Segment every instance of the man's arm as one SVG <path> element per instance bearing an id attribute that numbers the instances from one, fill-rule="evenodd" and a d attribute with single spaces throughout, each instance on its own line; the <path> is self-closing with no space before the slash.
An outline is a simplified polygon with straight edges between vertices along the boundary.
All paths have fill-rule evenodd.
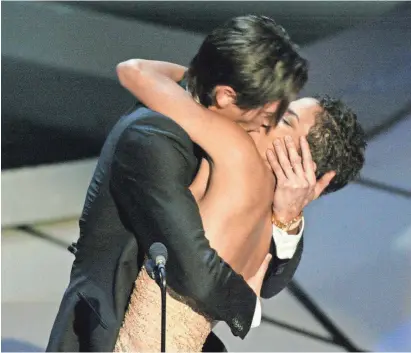
<path id="1" fill-rule="evenodd" d="M 301 239 L 298 244 L 297 248 L 294 254 L 291 259 L 281 259 L 276 256 L 275 243 L 272 243 L 272 248 L 274 248 L 271 252 L 273 257 L 269 268 L 266 274 L 261 291 L 261 297 L 265 299 L 269 299 L 276 295 L 284 289 L 289 283 L 293 277 L 297 269 L 300 262 L 303 250 L 303 239 Z"/>
<path id="2" fill-rule="evenodd" d="M 281 143 L 273 143 L 274 150 L 267 150 L 267 157 L 277 181 L 273 197 L 273 215 L 276 219 L 286 223 L 301 213 L 304 207 L 310 202 L 316 199 L 328 185 L 335 173 L 331 172 L 326 173 L 320 180 L 316 180 L 315 173 L 315 167 L 306 138 L 300 136 L 301 158 L 292 139 L 285 139 L 286 152 Z M 304 217 L 298 233 L 294 231 L 286 232 L 273 226 L 273 240 L 271 246 L 271 252 L 273 259 L 264 281 L 261 294 L 262 298 L 269 298 L 275 295 L 288 285 L 295 273 L 301 259 L 303 248 L 302 234 L 304 229 Z"/>
<path id="3" fill-rule="evenodd" d="M 273 227 L 273 239 L 271 245 L 270 252 L 272 255 L 272 260 L 264 280 L 261 292 L 261 297 L 265 299 L 271 298 L 284 289 L 289 283 L 293 277 L 300 262 L 303 250 L 303 243 L 304 219 L 297 234 L 290 234 L 274 226 Z"/>
<path id="4" fill-rule="evenodd" d="M 210 246 L 205 236 L 197 204 L 188 189 L 195 170 L 193 166 L 192 143 L 182 129 L 168 118 L 152 112 L 152 116 L 143 123 L 138 122 L 126 129 L 118 144 L 114 157 L 111 172 L 110 188 L 118 206 L 121 216 L 139 240 L 146 252 L 153 241 L 159 241 L 165 244 L 169 251 L 168 276 L 170 285 L 178 292 L 195 300 L 198 306 L 214 319 L 226 321 L 234 334 L 244 338 L 250 329 L 256 304 L 257 297 L 241 276 L 237 275 L 218 255 Z M 161 128 L 151 122 L 161 121 Z"/>

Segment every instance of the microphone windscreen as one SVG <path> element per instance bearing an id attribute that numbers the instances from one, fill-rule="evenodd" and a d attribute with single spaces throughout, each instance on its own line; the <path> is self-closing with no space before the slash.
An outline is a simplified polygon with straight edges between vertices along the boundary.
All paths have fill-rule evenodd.
<path id="1" fill-rule="evenodd" d="M 168 254 L 167 249 L 164 244 L 160 243 L 161 242 L 156 242 L 151 245 L 149 249 L 149 255 L 152 260 L 156 261 L 156 260 L 158 256 L 163 256 L 165 259 L 166 262 L 168 258 Z"/>

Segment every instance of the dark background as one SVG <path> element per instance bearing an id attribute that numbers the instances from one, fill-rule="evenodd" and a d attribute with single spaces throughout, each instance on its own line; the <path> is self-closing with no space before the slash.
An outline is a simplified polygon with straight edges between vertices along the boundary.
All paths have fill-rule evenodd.
<path id="1" fill-rule="evenodd" d="M 111 18 L 124 18 L 158 26 L 161 30 L 170 29 L 196 34 L 199 42 L 204 35 L 230 17 L 249 13 L 262 14 L 273 17 L 286 28 L 295 42 L 304 47 L 332 36 L 345 29 L 354 27 L 368 21 L 378 19 L 387 21 L 390 13 L 399 6 L 395 2 L 176 2 L 43 2 L 40 9 L 36 9 L 37 4 L 21 2 L 2 2 L 2 169 L 16 168 L 84 158 L 98 155 L 105 136 L 114 122 L 133 104 L 133 99 L 116 81 L 114 74 L 106 75 L 88 71 L 76 63 L 76 50 L 84 50 L 83 60 L 95 61 L 98 68 L 98 55 L 106 55 L 104 45 L 87 54 L 89 45 L 107 34 L 94 32 L 92 23 L 80 33 L 81 23 L 73 14 L 88 11 Z M 57 56 L 56 48 L 48 45 L 48 36 L 53 37 L 55 29 L 51 21 L 58 21 L 60 26 L 66 26 L 64 34 L 68 49 L 65 59 L 70 65 L 63 65 Z M 106 43 L 116 41 L 119 45 L 108 53 L 113 58 L 99 66 L 112 72 L 118 60 L 129 58 L 121 56 L 121 32 L 116 38 L 108 38 Z M 151 47 L 161 47 L 163 39 L 149 35 L 139 40 L 151 43 Z M 196 44 L 185 51 L 185 65 L 195 52 Z M 19 42 L 29 36 L 33 37 L 20 51 Z M 147 55 L 147 50 L 136 50 L 131 53 L 137 57 Z M 173 51 L 178 52 L 186 43 L 177 41 Z M 82 34 L 88 38 L 80 45 L 75 46 Z M 170 60 L 166 55 L 155 59 Z M 110 34 L 115 24 L 108 24 Z M 137 30 L 133 35 L 137 38 L 141 35 Z M 39 29 L 44 36 L 35 35 Z M 181 63 L 183 58 L 173 56 Z M 123 45 L 130 48 L 130 41 Z M 44 59 L 48 50 L 51 54 Z"/>

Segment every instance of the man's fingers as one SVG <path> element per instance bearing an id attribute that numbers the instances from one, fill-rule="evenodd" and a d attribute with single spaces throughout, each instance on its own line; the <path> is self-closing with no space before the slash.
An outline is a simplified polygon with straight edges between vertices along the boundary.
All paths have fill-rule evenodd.
<path id="1" fill-rule="evenodd" d="M 302 159 L 300 155 L 298 153 L 295 145 L 293 139 L 289 136 L 285 136 L 285 141 L 288 153 L 289 160 L 296 175 L 300 177 L 304 177 L 304 172 L 302 164 Z"/>
<path id="2" fill-rule="evenodd" d="M 317 199 L 335 176 L 336 173 L 334 171 L 330 171 L 330 172 L 325 173 L 317 183 L 315 187 L 314 198 L 315 199 Z"/>
<path id="3" fill-rule="evenodd" d="M 303 163 L 307 163 L 307 167 L 311 167 L 312 163 L 312 157 L 309 145 L 307 140 L 305 136 L 301 136 L 300 139 L 300 145 L 303 159 Z"/>
<path id="4" fill-rule="evenodd" d="M 284 172 L 285 176 L 289 179 L 293 179 L 295 176 L 294 171 L 293 173 L 293 168 L 290 162 L 287 154 L 281 143 L 280 139 L 276 139 L 273 144 L 279 163 Z"/>
<path id="5" fill-rule="evenodd" d="M 286 178 L 282 168 L 281 167 L 275 154 L 272 150 L 269 149 L 266 151 L 267 159 L 277 179 L 277 182 L 281 182 L 282 181 Z"/>
<path id="6" fill-rule="evenodd" d="M 316 166 L 314 167 L 315 162 L 313 162 L 311 153 L 309 145 L 307 140 L 305 136 L 301 136 L 300 139 L 301 152 L 302 152 L 303 165 L 306 177 L 310 185 L 315 185 L 316 183 L 316 179 L 315 172 Z"/>

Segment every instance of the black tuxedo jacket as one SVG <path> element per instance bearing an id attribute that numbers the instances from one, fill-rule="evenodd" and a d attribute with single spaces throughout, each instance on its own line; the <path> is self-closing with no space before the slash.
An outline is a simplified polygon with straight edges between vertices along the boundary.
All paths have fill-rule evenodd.
<path id="1" fill-rule="evenodd" d="M 87 193 L 84 208 L 79 222 L 80 233 L 68 287 L 64 295 L 50 335 L 47 351 L 112 351 L 126 311 L 135 280 L 142 265 L 144 256 L 151 244 L 156 241 L 164 243 L 168 249 L 168 284 L 179 293 L 193 298 L 198 308 L 217 320 L 225 321 L 230 327 L 234 335 L 244 338 L 250 328 L 256 304 L 256 296 L 243 279 L 228 266 L 209 245 L 205 236 L 197 205 L 188 188 L 196 174 L 199 164 L 199 151 L 182 128 L 168 118 L 145 108 L 139 108 L 118 122 L 109 135 L 104 145 Z M 274 243 L 271 250 L 274 256 L 262 290 L 262 297 L 271 297 L 285 287 L 297 268 L 302 250 L 302 241 L 294 257 L 288 261 L 281 261 L 276 257 Z M 207 350 L 214 350 L 210 345 Z"/>

